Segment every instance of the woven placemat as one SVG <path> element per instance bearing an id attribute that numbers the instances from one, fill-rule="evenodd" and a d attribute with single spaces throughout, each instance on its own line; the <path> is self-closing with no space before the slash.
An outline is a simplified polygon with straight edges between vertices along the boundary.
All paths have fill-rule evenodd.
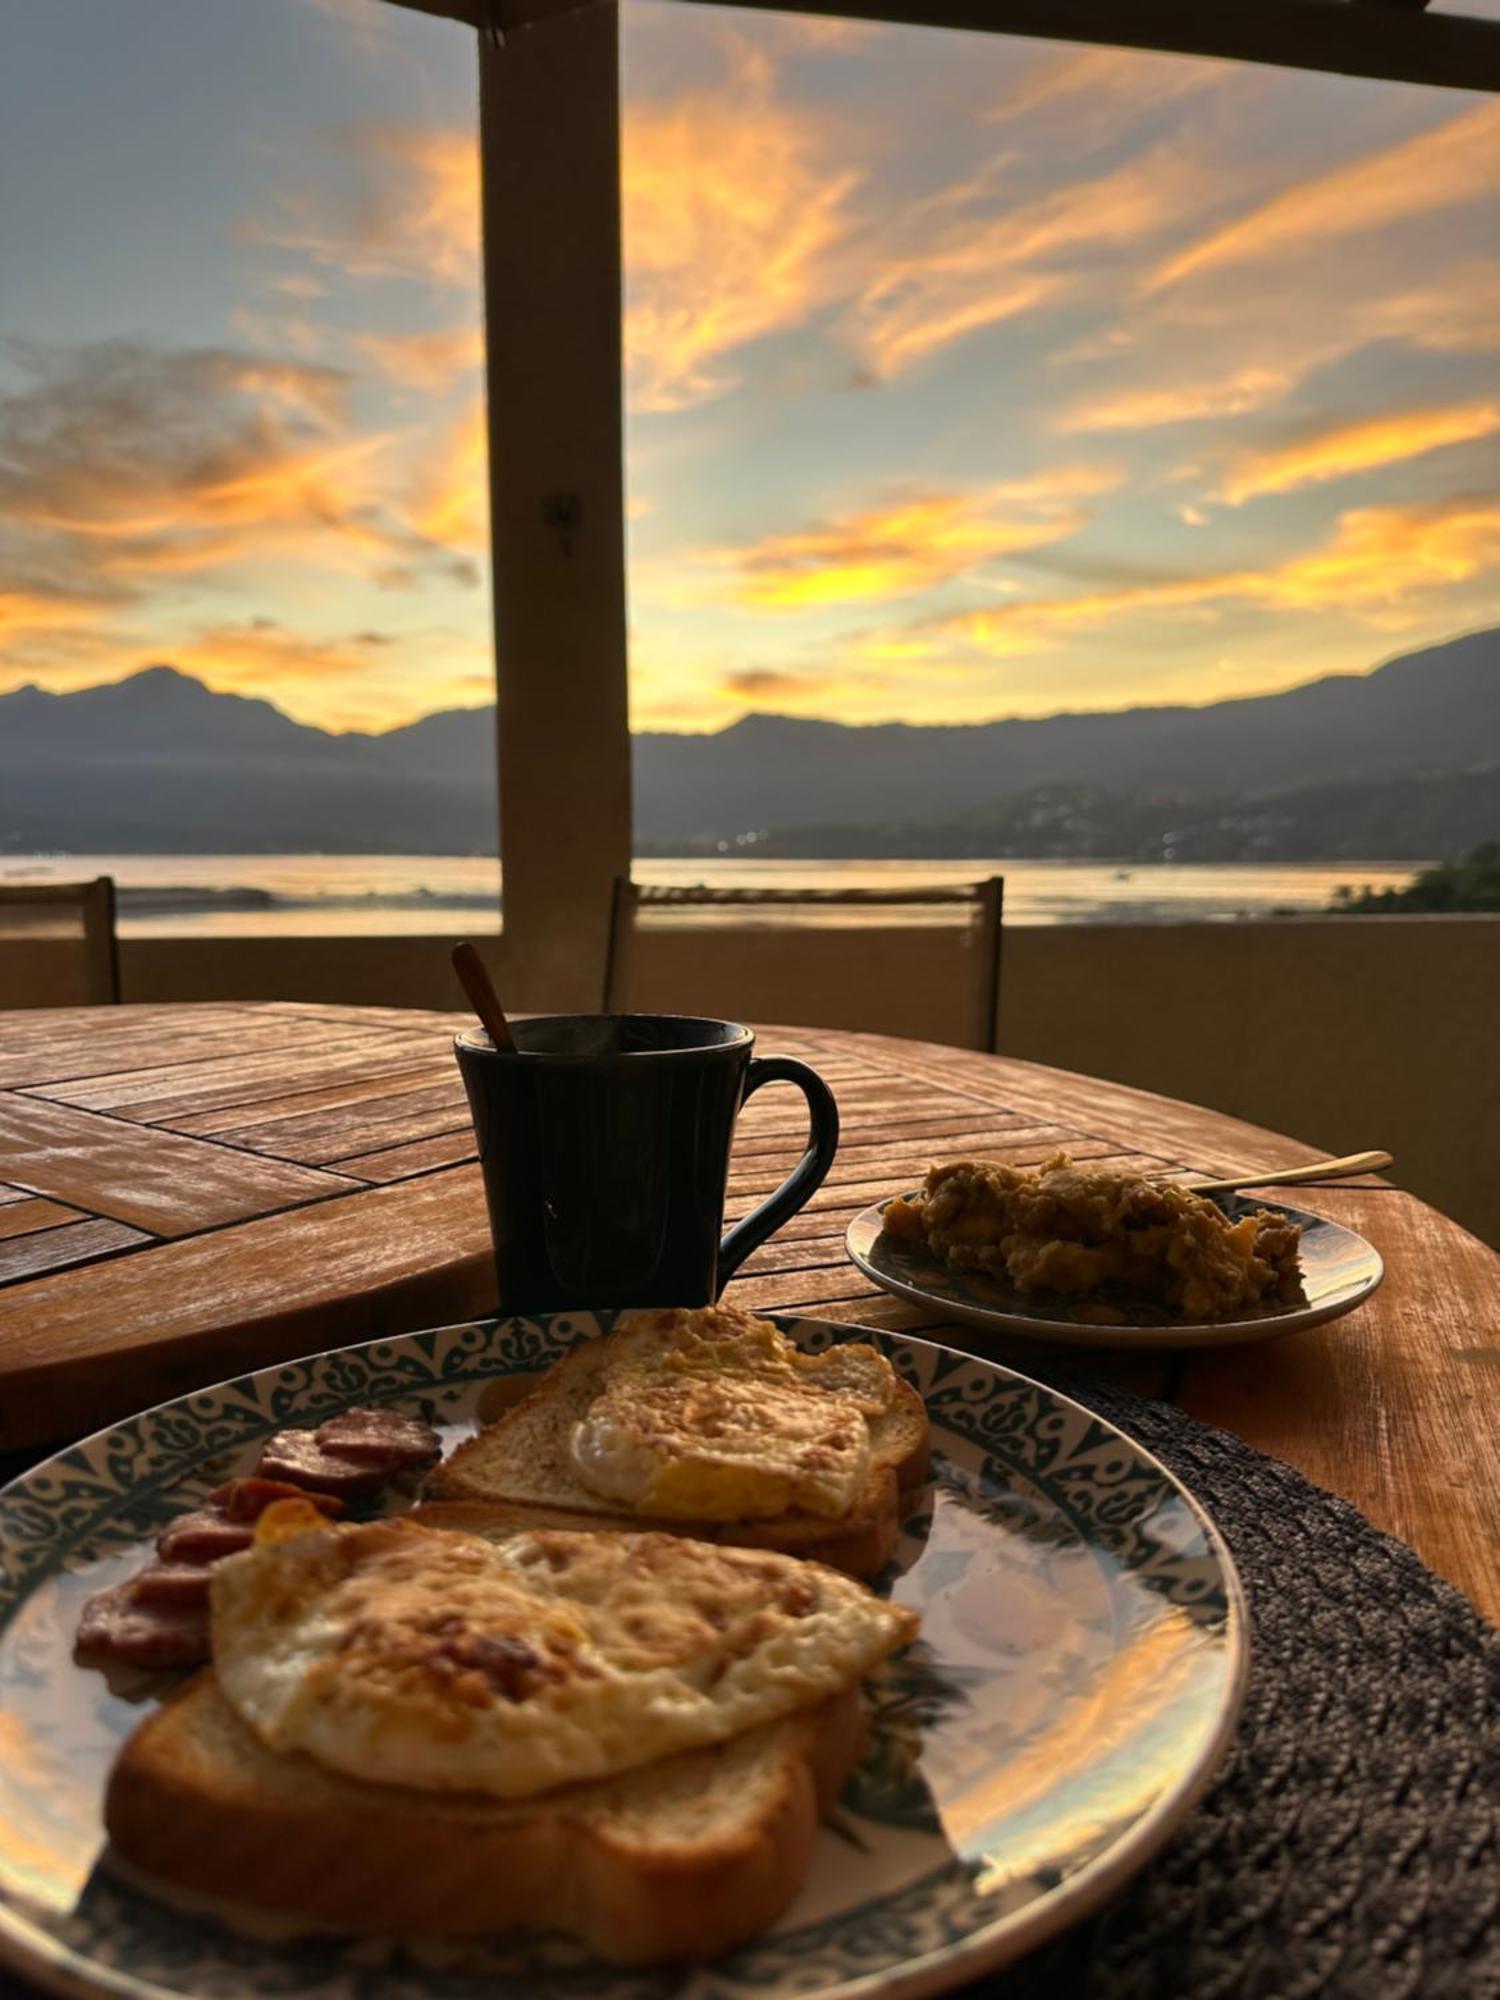
<path id="1" fill-rule="evenodd" d="M 964 1989 L 968 2000 L 1371 2000 L 1491 2000 L 1500 1995 L 1500 1634 L 1408 1548 L 1288 1467 L 1166 1405 L 1115 1390 L 1068 1384 L 1065 1391 L 1141 1442 L 1175 1472 L 1212 1513 L 1236 1560 L 1249 1601 L 1253 1667 L 1238 1737 L 1212 1788 L 1175 1839 L 1107 1908 L 1009 1970 Z"/>

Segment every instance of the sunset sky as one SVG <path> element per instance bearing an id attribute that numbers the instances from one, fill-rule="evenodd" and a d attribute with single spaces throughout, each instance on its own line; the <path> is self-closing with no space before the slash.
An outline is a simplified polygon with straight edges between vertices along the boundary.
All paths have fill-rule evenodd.
<path id="1" fill-rule="evenodd" d="M 633 717 L 637 728 L 714 729 L 753 709 L 866 720 L 962 720 L 1270 691 L 1500 619 L 1500 99 L 1179 59 L 625 0 L 624 184 Z M 490 696 L 472 34 L 366 0 L 0 0 L 0 686 L 84 687 L 162 660 L 331 728 L 379 728 Z"/>

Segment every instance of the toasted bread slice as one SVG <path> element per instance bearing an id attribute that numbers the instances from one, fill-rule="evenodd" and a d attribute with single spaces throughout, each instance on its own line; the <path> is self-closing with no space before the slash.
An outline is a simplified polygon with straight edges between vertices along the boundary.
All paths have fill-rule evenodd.
<path id="1" fill-rule="evenodd" d="M 860 1579 L 877 1575 L 894 1553 L 901 1522 L 900 1496 L 926 1479 L 929 1465 L 929 1433 L 925 1406 L 914 1390 L 898 1380 L 892 1407 L 871 1421 L 871 1465 L 859 1497 L 846 1513 L 833 1519 L 795 1508 L 769 1519 L 727 1523 L 650 1519 L 624 1513 L 588 1489 L 575 1472 L 569 1447 L 573 1431 L 599 1391 L 608 1354 L 607 1339 L 582 1343 L 549 1371 L 535 1390 L 454 1452 L 428 1476 L 424 1490 L 428 1499 L 490 1508 L 522 1527 L 526 1511 L 549 1526 L 631 1528 L 645 1525 L 703 1540 L 776 1550 L 828 1564 Z"/>
<path id="2" fill-rule="evenodd" d="M 491 1540 L 537 1528 L 589 1531 L 639 1532 L 644 1529 L 737 1547 L 768 1549 L 818 1563 L 864 1581 L 877 1577 L 896 1552 L 902 1517 L 893 1480 L 888 1476 L 877 1503 L 834 1523 L 801 1513 L 767 1521 L 697 1524 L 577 1511 L 530 1502 L 502 1500 L 428 1500 L 411 1510 L 411 1518 L 428 1526 L 477 1534 Z"/>
<path id="3" fill-rule="evenodd" d="M 241 1722 L 207 1669 L 138 1726 L 116 1761 L 105 1799 L 105 1822 L 117 1857 L 134 1877 L 232 1914 L 252 1907 L 320 1930 L 418 1937 L 537 1930 L 570 1933 L 603 1958 L 622 1965 L 690 1961 L 717 1955 L 765 1931 L 791 1901 L 804 1879 L 820 1817 L 863 1752 L 865 1721 L 858 1690 L 707 1750 L 689 1751 L 605 1782 L 569 1787 L 516 1805 L 475 1794 L 439 1794 L 365 1783 L 331 1773 L 308 1757 L 273 1753 Z"/>

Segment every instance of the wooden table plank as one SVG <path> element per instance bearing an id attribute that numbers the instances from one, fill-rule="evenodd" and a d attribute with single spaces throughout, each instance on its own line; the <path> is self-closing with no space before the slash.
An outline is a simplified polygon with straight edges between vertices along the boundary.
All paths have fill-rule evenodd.
<path id="1" fill-rule="evenodd" d="M 37 1050 L 14 1046 L 8 1027 L 0 1035 L 0 1087 L 40 1086 L 101 1076 L 111 1072 L 153 1069 L 210 1055 L 226 1058 L 262 1049 L 277 1050 L 320 1045 L 328 1036 L 312 1022 L 257 1022 L 242 1015 L 174 1027 L 163 1021 L 112 1021 L 116 1010 L 109 1009 L 110 1021 L 44 1039 Z"/>
<path id="2" fill-rule="evenodd" d="M 246 1104 L 231 1104 L 181 1115 L 162 1122 L 172 1129 L 196 1136 L 214 1136 L 229 1144 L 249 1144 L 260 1127 L 294 1116 L 333 1107 L 385 1102 L 398 1103 L 412 1093 L 429 1090 L 440 1084 L 448 1073 L 446 1064 L 423 1065 L 404 1071 L 378 1071 L 349 1081 L 295 1091 Z"/>
<path id="3" fill-rule="evenodd" d="M 387 1033 L 358 1035 L 346 1030 L 334 1040 L 264 1047 L 248 1053 L 240 1049 L 199 1051 L 189 1062 L 142 1069 L 121 1068 L 84 1079 L 39 1087 L 26 1094 L 91 1110 L 116 1112 L 143 1123 L 168 1123 L 184 1115 L 224 1105 L 242 1106 L 285 1095 L 303 1081 L 310 1088 L 323 1086 L 334 1079 L 388 1077 L 432 1062 L 432 1039 L 426 1034 L 400 1038 Z"/>
<path id="4" fill-rule="evenodd" d="M 50 1228 L 58 1224 L 84 1219 L 81 1211 L 38 1197 L 28 1197 L 18 1192 L 19 1198 L 0 1207 L 0 1239 Z"/>
<path id="5" fill-rule="evenodd" d="M 478 1168 L 466 1168 L 385 1189 L 364 1189 L 341 1198 L 159 1246 L 151 1252 L 24 1286 L 5 1295 L 0 1315 L 0 1450 L 84 1432 L 145 1405 L 242 1371 L 322 1348 L 478 1315 L 494 1305 L 493 1262 Z"/>
<path id="6" fill-rule="evenodd" d="M 841 1153 L 825 1183 L 808 1206 L 825 1206 L 836 1200 L 861 1199 L 862 1206 L 911 1185 L 921 1178 L 934 1155 L 924 1145 L 878 1144 Z M 1072 1140 L 1062 1128 L 1039 1126 L 1006 1133 L 984 1149 L 986 1157 L 1018 1165 L 1040 1164 L 1065 1143 L 1070 1143 L 1075 1158 L 1086 1159 L 1110 1154 L 1114 1149 L 1102 1139 Z M 795 1156 L 789 1154 L 786 1160 L 775 1164 L 756 1158 L 742 1169 L 732 1165 L 729 1181 L 730 1201 L 771 1192 L 779 1185 Z M 1153 1166 L 1158 1163 L 1153 1156 L 1135 1155 Z"/>
<path id="7" fill-rule="evenodd" d="M 1200 1168 L 1229 1172 L 1243 1166 L 1290 1167 L 1319 1157 L 1318 1149 L 1245 1121 L 1130 1087 L 1007 1058 L 992 1058 L 965 1051 L 947 1051 L 920 1044 L 892 1042 L 892 1066 L 902 1075 L 929 1079 L 951 1087 L 957 1085 L 1013 1109 L 1033 1109 L 1080 1132 L 1115 1141 L 1129 1150 L 1149 1135 L 1152 1150 L 1166 1150 Z"/>
<path id="8" fill-rule="evenodd" d="M 361 1152 L 372 1151 L 458 1129 L 471 1130 L 469 1107 L 457 1075 L 410 1091 L 309 1110 L 220 1133 L 220 1142 L 305 1165 L 320 1165 Z"/>
<path id="9" fill-rule="evenodd" d="M 347 1177 L 262 1159 L 217 1145 L 12 1093 L 0 1093 L 0 1151 L 8 1174 L 61 1201 L 168 1238 L 217 1227 L 231 1221 L 348 1191 Z"/>
<path id="10" fill-rule="evenodd" d="M 110 1220 L 90 1219 L 0 1241 L 0 1286 L 52 1271 L 80 1266 L 154 1241 L 147 1233 Z M 0 1318 L 9 1314 L 14 1294 L 9 1295 L 0 1311 Z M 0 1423 L 0 1441 L 6 1435 Z M 8 1386 L 0 1394 L 8 1393 Z"/>
<path id="11" fill-rule="evenodd" d="M 440 1168 L 475 1159 L 477 1155 L 473 1129 L 458 1129 L 427 1139 L 377 1150 L 331 1163 L 335 1171 L 377 1184 L 393 1183 Z"/>

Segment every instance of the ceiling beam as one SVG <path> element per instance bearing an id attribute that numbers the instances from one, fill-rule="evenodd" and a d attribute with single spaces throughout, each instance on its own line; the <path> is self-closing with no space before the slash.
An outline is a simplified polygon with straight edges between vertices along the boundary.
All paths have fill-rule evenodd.
<path id="1" fill-rule="evenodd" d="M 790 10 L 783 0 L 721 0 L 721 4 L 781 11 L 1136 48 L 1361 77 L 1484 91 L 1500 91 L 1500 21 L 1371 0 L 798 0 Z M 507 29 L 591 3 L 595 0 L 396 0 L 400 4 L 479 27 L 490 21 Z"/>

